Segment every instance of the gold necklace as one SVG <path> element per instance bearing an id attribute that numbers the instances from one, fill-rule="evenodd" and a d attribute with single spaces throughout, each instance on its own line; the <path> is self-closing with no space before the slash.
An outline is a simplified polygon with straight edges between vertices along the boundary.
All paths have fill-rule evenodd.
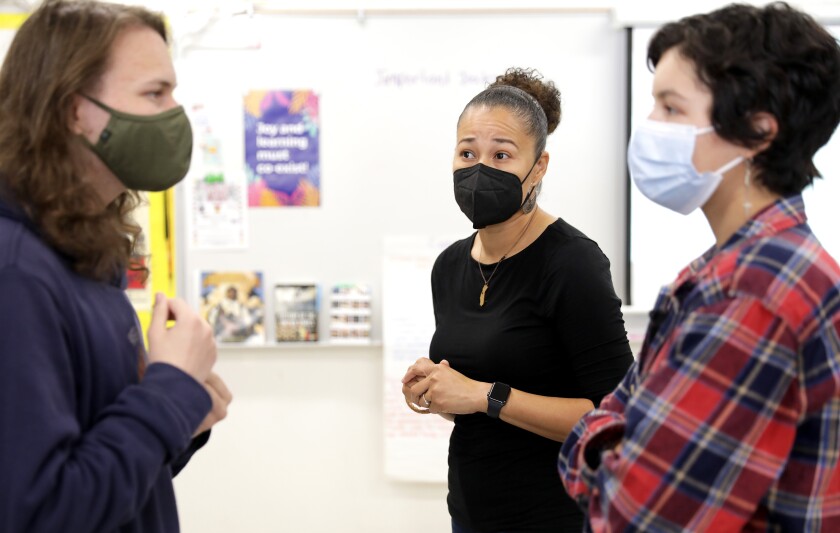
<path id="1" fill-rule="evenodd" d="M 480 307 L 483 307 L 485 303 L 485 297 L 489 284 L 499 267 L 501 263 L 515 247 L 520 241 L 528 229 L 532 221 L 535 217 L 536 213 L 533 214 L 517 239 L 504 255 L 500 259 L 491 273 L 490 276 L 485 278 L 481 265 L 481 261 L 483 250 L 483 242 L 479 254 L 479 260 L 476 262 L 482 279 L 484 283 L 480 295 L 479 301 Z"/>

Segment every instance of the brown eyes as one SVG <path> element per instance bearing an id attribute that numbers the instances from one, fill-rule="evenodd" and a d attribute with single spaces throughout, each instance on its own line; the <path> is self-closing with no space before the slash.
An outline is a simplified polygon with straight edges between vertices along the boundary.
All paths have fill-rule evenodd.
<path id="1" fill-rule="evenodd" d="M 476 155 L 472 152 L 467 150 L 462 150 L 459 154 L 461 158 L 468 159 L 475 159 Z M 499 160 L 504 160 L 510 158 L 510 154 L 503 152 L 499 152 L 494 155 L 493 158 Z"/>

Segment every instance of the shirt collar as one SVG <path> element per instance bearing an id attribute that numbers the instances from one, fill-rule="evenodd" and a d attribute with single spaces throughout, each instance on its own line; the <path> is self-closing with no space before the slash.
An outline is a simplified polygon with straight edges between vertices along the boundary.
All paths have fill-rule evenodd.
<path id="1" fill-rule="evenodd" d="M 18 203 L 13 200 L 10 193 L 0 184 L 0 218 L 6 218 L 12 220 L 21 224 L 34 233 L 40 236 L 41 232 L 37 226 Z"/>
<path id="2" fill-rule="evenodd" d="M 740 242 L 758 237 L 764 237 L 773 235 L 795 226 L 803 224 L 807 221 L 801 194 L 779 199 L 742 225 L 727 241 L 723 246 L 722 250 L 738 245 Z"/>
<path id="3" fill-rule="evenodd" d="M 734 248 L 748 240 L 775 235 L 789 228 L 803 224 L 807 221 L 803 200 L 800 194 L 787 197 L 783 197 L 771 204 L 743 224 L 721 247 L 713 246 L 689 264 L 688 268 L 684 269 L 678 277 L 678 286 L 689 277 L 697 273 L 715 256 L 722 251 Z"/>

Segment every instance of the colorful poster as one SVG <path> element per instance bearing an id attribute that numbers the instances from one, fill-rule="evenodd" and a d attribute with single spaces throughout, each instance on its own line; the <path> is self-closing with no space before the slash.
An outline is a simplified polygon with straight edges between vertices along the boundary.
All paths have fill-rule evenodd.
<path id="1" fill-rule="evenodd" d="M 217 342 L 228 343 L 261 344 L 265 341 L 264 321 L 265 301 L 263 290 L 262 273 L 253 271 L 229 271 L 225 272 L 202 272 L 200 276 L 201 314 L 212 327 Z"/>
<path id="2" fill-rule="evenodd" d="M 320 206 L 319 112 L 317 95 L 310 90 L 286 91 L 250 91 L 244 99 L 245 157 L 249 206 L 263 207 L 278 206 Z"/>

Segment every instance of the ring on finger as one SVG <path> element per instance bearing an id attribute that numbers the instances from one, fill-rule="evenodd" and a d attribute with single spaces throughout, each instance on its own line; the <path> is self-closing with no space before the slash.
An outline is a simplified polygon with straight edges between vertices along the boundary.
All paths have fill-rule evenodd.
<path id="1" fill-rule="evenodd" d="M 430 407 L 432 403 L 432 402 L 427 399 L 426 400 L 425 393 L 424 393 L 420 395 L 422 396 L 421 397 L 424 402 L 426 407 Z"/>
<path id="2" fill-rule="evenodd" d="M 427 408 L 422 408 L 412 403 L 406 398 L 406 403 L 411 410 L 419 414 L 429 414 L 430 410 Z"/>

